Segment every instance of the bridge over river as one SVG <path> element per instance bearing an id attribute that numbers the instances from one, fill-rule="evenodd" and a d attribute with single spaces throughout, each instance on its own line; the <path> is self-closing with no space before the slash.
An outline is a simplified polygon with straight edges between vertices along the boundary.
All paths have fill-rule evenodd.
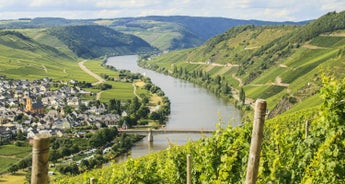
<path id="1" fill-rule="evenodd" d="M 149 142 L 153 142 L 153 134 L 166 134 L 170 133 L 177 134 L 179 133 L 184 134 L 192 133 L 197 134 L 201 134 L 212 133 L 216 130 L 202 130 L 204 129 L 199 130 L 195 130 L 171 129 L 135 129 L 121 129 L 123 130 L 119 130 L 119 132 L 127 133 L 131 133 L 147 135 L 148 139 Z"/>

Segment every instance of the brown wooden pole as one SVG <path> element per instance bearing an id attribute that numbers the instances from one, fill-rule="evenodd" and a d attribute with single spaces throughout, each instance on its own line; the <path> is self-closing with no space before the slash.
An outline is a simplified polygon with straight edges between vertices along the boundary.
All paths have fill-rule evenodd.
<path id="1" fill-rule="evenodd" d="M 308 136 L 309 126 L 309 122 L 310 121 L 306 120 L 305 125 L 305 140 Z"/>
<path id="2" fill-rule="evenodd" d="M 261 145 L 262 141 L 264 124 L 266 112 L 266 107 L 267 105 L 265 100 L 259 99 L 258 99 L 255 106 L 254 121 L 252 136 L 249 155 L 247 171 L 246 178 L 246 184 L 255 184 L 256 182 L 260 157 Z"/>
<path id="3" fill-rule="evenodd" d="M 95 178 L 90 178 L 90 184 L 95 184 Z"/>
<path id="4" fill-rule="evenodd" d="M 49 149 L 49 145 L 50 141 L 48 136 L 44 135 L 38 135 L 34 137 L 33 145 L 32 158 L 32 167 L 31 180 L 31 184 L 47 184 L 48 182 L 48 167 Z"/>
<path id="5" fill-rule="evenodd" d="M 187 169 L 186 167 L 187 175 L 187 184 L 191 184 L 191 158 L 190 154 L 187 154 Z"/>

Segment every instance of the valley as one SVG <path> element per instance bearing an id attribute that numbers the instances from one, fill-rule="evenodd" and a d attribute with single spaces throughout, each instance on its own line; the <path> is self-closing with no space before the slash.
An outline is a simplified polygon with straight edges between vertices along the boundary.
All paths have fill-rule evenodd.
<path id="1" fill-rule="evenodd" d="M 35 19 L 21 20 L 12 25 L 10 21 L 0 26 L 8 26 L 12 29 L 0 31 L 0 70 L 3 80 L 35 81 L 44 78 L 57 82 L 51 85 L 53 90 L 58 90 L 66 84 L 71 88 L 79 88 L 97 95 L 87 96 L 76 95 L 83 101 L 90 101 L 96 107 L 104 106 L 107 113 L 121 115 L 124 110 L 128 115 L 121 118 L 117 125 L 133 127 L 139 125 L 159 126 L 169 120 L 170 106 L 174 106 L 175 102 L 170 103 L 169 96 L 178 96 L 176 92 L 165 96 L 164 88 L 156 85 L 143 74 L 133 73 L 105 64 L 113 56 L 139 54 L 138 66 L 189 82 L 233 104 L 241 112 L 241 121 L 236 125 L 221 126 L 224 122 L 218 118 L 219 125 L 211 137 L 205 137 L 180 145 L 170 144 L 167 149 L 103 168 L 86 171 L 80 175 L 72 174 L 55 176 L 53 183 L 68 183 L 89 182 L 91 178 L 96 178 L 98 183 L 186 183 L 186 156 L 190 155 L 193 161 L 192 178 L 193 183 L 243 183 L 248 161 L 248 153 L 253 125 L 253 105 L 256 99 L 266 99 L 268 106 L 259 169 L 258 183 L 343 183 L 345 179 L 343 163 L 344 135 L 345 61 L 345 12 L 329 12 L 316 20 L 288 24 L 256 22 L 250 25 L 244 25 L 245 21 L 238 25 L 231 24 L 224 19 L 205 19 L 194 17 L 150 17 L 98 20 Z M 217 23 L 224 22 L 217 28 L 200 28 L 211 21 Z M 205 101 L 198 99 L 190 109 L 198 110 Z M 195 120 L 179 120 L 185 127 L 194 126 Z M 98 127 L 98 131 L 93 132 L 89 137 L 110 129 Z M 203 112 L 199 109 L 202 114 L 210 117 L 211 110 Z M 186 103 L 193 95 L 187 99 L 182 94 L 180 98 Z M 177 108 L 182 113 L 187 105 L 183 105 Z M 156 112 L 150 112 L 157 106 L 161 107 Z M 213 29 L 222 30 L 226 32 L 218 32 Z M 162 85 L 169 84 L 167 79 Z"/>

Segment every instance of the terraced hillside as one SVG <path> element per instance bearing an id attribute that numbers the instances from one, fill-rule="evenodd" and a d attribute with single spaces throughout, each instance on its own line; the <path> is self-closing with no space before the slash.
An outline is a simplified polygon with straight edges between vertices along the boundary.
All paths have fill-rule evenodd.
<path id="1" fill-rule="evenodd" d="M 336 13 L 332 12 L 304 26 L 242 26 L 233 28 L 224 33 L 209 40 L 204 44 L 197 48 L 169 53 L 145 62 L 146 66 L 182 78 L 193 81 L 197 83 L 205 86 L 216 93 L 222 93 L 222 91 L 217 89 L 225 85 L 230 85 L 237 93 L 233 91 L 233 96 L 237 96 L 241 88 L 243 88 L 246 96 L 246 103 L 251 104 L 255 98 L 262 98 L 267 99 L 271 113 L 271 117 L 291 109 L 291 111 L 314 106 L 320 104 L 320 100 L 316 94 L 321 86 L 321 74 L 331 72 L 340 78 L 344 76 L 344 67 L 345 27 L 344 23 L 345 19 L 345 12 Z M 194 75 L 200 73 L 205 75 L 199 75 L 199 79 Z M 216 80 L 219 76 L 221 80 Z M 215 85 L 213 81 L 217 81 Z"/>
<path id="2" fill-rule="evenodd" d="M 210 40 L 206 44 L 199 48 L 169 53 L 153 59 L 143 60 L 141 65 L 172 75 L 195 82 L 206 87 L 216 93 L 228 97 L 230 92 L 226 86 L 230 84 L 238 91 L 244 90 L 247 97 L 246 103 L 250 103 L 250 98 L 265 98 L 274 117 L 266 120 L 264 129 L 260 162 L 258 172 L 257 183 L 345 183 L 344 153 L 345 145 L 345 102 L 344 54 L 345 44 L 345 12 L 339 13 L 330 13 L 303 27 L 258 27 L 250 26 L 231 29 L 225 34 Z M 182 146 L 172 146 L 166 150 L 136 159 L 130 159 L 126 162 L 95 170 L 71 177 L 58 177 L 54 183 L 72 183 L 81 182 L 88 183 L 92 177 L 99 183 L 187 183 L 186 165 L 187 155 L 191 157 L 191 183 L 245 183 L 251 135 L 253 126 L 253 122 L 243 122 L 242 126 L 221 128 L 215 132 L 213 136 Z M 228 51 L 229 57 L 220 48 L 225 48 L 233 46 L 234 50 Z M 229 59 L 236 56 L 236 60 Z M 197 56 L 196 60 L 192 55 Z"/>
<path id="3" fill-rule="evenodd" d="M 62 80 L 70 80 L 72 79 L 80 81 L 95 82 L 88 75 L 79 68 L 77 61 L 83 58 L 89 58 L 89 59 L 101 57 L 107 55 L 123 55 L 153 52 L 157 49 L 152 47 L 146 42 L 138 37 L 117 32 L 109 28 L 95 25 L 96 26 L 77 26 L 53 28 L 21 29 L 15 29 L 12 31 L 0 31 L 0 71 L 2 75 L 6 75 L 9 78 L 15 78 L 32 80 L 47 77 Z"/>
<path id="4" fill-rule="evenodd" d="M 40 43 L 31 38 L 30 38 L 19 32 L 15 31 L 2 31 L 0 34 L 0 69 L 1 75 L 5 75 L 9 78 L 20 79 L 29 79 L 27 80 L 39 79 L 45 77 L 50 77 L 54 79 L 67 80 L 73 79 L 80 80 L 84 80 L 88 81 L 88 75 L 80 70 L 75 60 L 75 55 L 62 52 L 55 48 Z"/>

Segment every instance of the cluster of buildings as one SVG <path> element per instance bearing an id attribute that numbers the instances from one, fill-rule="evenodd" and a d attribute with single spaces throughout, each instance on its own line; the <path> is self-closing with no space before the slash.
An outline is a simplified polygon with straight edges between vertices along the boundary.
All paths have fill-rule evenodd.
<path id="1" fill-rule="evenodd" d="M 64 136 L 64 130 L 72 127 L 88 125 L 103 126 L 115 126 L 119 121 L 121 116 L 116 114 L 107 114 L 107 107 L 103 104 L 96 106 L 90 104 L 90 101 L 80 99 L 80 97 L 87 95 L 93 95 L 92 93 L 84 91 L 78 87 L 62 83 L 53 82 L 47 78 L 35 81 L 19 80 L 8 80 L 0 77 L 0 143 L 6 139 L 10 139 L 20 131 L 30 139 L 34 137 L 36 133 L 45 134 L 49 134 L 53 136 Z M 73 110 L 69 113 L 65 113 L 65 106 L 69 106 Z M 82 105 L 84 107 L 82 112 L 80 111 Z"/>

